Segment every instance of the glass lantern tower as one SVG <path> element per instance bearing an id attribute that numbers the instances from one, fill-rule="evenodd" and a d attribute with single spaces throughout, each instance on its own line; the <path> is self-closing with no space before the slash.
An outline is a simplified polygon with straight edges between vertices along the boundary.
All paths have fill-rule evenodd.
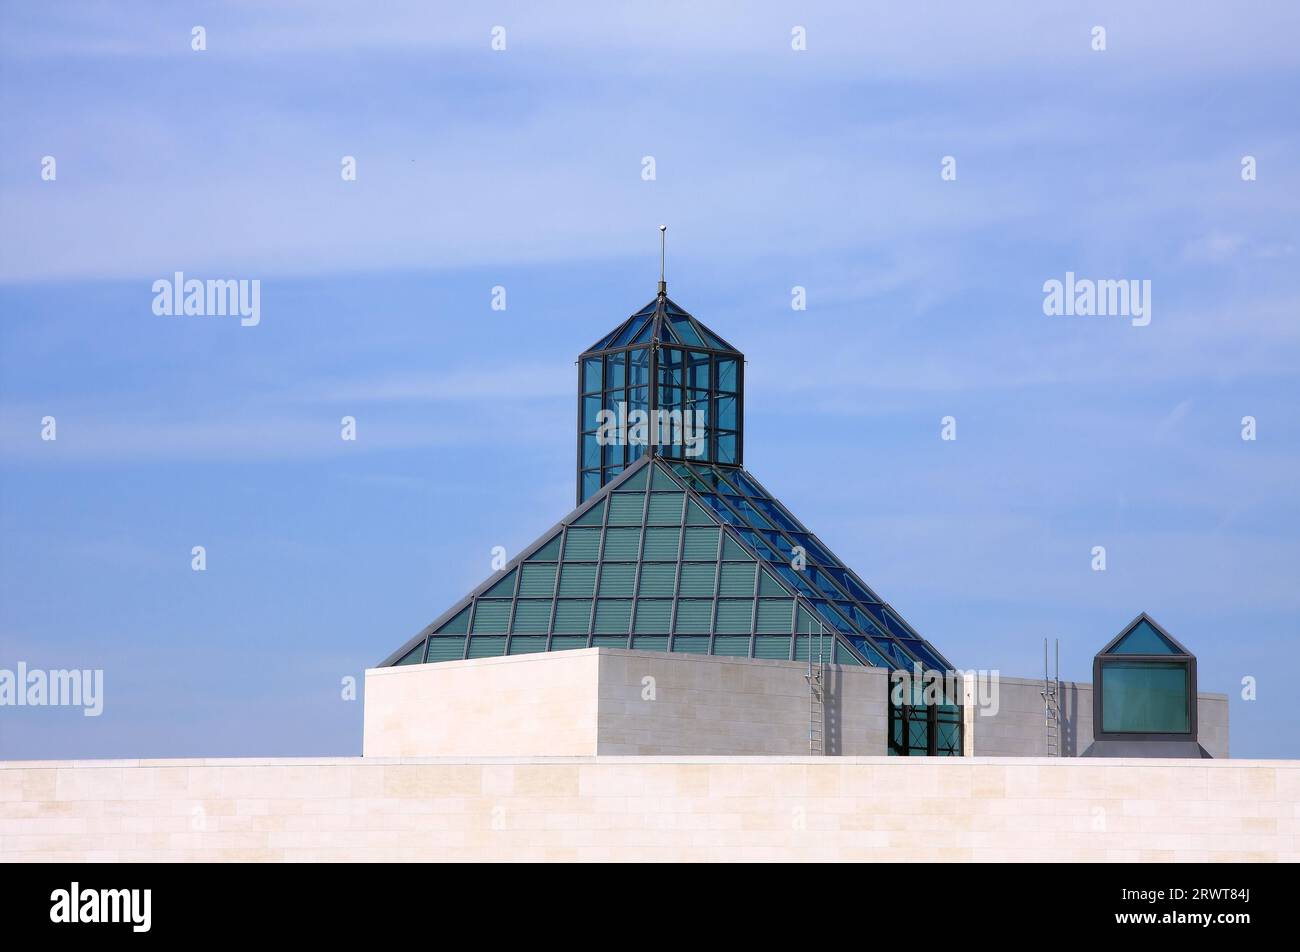
<path id="1" fill-rule="evenodd" d="M 578 389 L 577 502 L 581 504 L 644 455 L 736 466 L 743 464 L 743 354 L 667 297 L 663 292 L 580 355 Z M 636 414 L 645 414 L 645 434 L 639 439 L 623 421 L 636 420 Z M 603 431 L 615 439 L 602 439 L 602 422 L 615 423 Z"/>

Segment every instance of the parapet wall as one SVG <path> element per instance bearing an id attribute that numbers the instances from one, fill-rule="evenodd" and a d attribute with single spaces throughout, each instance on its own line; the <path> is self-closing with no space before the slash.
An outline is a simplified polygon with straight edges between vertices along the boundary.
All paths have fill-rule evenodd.
<path id="1" fill-rule="evenodd" d="M 664 860 L 1033 861 L 1300 861 L 1300 761 L 774 757 L 580 757 L 544 759 L 512 758 L 113 761 L 0 763 L 0 862 L 54 861 Z"/>
<path id="2" fill-rule="evenodd" d="M 968 713 L 967 724 L 973 723 L 974 756 L 1043 757 L 1048 755 L 1044 719 L 1043 680 L 999 677 L 998 706 L 996 714 Z M 1062 717 L 1060 754 L 1066 757 L 1079 757 L 1093 742 L 1093 697 L 1091 683 L 1061 682 L 1060 700 Z M 1198 696 L 1198 727 L 1199 742 L 1214 759 L 1226 759 L 1229 755 L 1229 716 L 1227 695 L 1201 692 Z"/>

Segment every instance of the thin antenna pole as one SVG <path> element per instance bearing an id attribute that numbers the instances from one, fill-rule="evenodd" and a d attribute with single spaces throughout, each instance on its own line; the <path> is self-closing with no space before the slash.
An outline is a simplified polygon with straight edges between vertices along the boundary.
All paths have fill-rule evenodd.
<path id="1" fill-rule="evenodd" d="M 666 224 L 661 224 L 659 228 L 661 240 L 661 272 L 658 287 L 658 293 L 662 295 L 666 294 L 665 250 L 666 238 Z"/>

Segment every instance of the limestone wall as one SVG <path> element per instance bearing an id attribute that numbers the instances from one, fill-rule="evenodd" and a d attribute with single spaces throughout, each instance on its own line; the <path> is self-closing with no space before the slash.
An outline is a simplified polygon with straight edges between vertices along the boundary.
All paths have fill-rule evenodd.
<path id="1" fill-rule="evenodd" d="M 125 761 L 0 763 L 0 861 L 273 860 L 849 860 L 902 862 L 962 860 L 1133 861 L 1300 861 L 1300 761 L 1150 761 L 1059 759 L 582 757 L 543 759 L 511 758 Z"/>
<path id="2" fill-rule="evenodd" d="M 366 672 L 363 754 L 368 757 L 624 754 L 808 754 L 809 696 L 805 663 L 594 648 L 588 649 L 375 669 Z M 826 668 L 825 750 L 832 754 L 879 755 L 886 754 L 887 676 L 883 669 L 831 665 Z"/>

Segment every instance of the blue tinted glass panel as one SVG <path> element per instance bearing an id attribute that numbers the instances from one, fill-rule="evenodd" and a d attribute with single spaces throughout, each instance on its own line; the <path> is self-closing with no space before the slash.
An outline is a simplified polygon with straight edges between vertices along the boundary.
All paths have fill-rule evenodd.
<path id="1" fill-rule="evenodd" d="M 676 387 L 680 387 L 683 382 L 683 359 L 681 351 L 673 348 L 664 348 L 659 354 L 659 384 Z"/>
<path id="2" fill-rule="evenodd" d="M 703 345 L 704 341 L 699 336 L 689 321 L 684 318 L 673 316 L 670 319 L 672 329 L 678 338 L 685 343 L 693 345 Z"/>
<path id="3" fill-rule="evenodd" d="M 710 385 L 709 375 L 710 369 L 710 356 L 706 353 L 688 351 L 687 386 L 695 389 L 707 391 Z"/>
<path id="4" fill-rule="evenodd" d="M 650 361 L 649 350 L 642 348 L 629 352 L 629 385 L 636 387 L 644 387 L 650 385 L 649 374 Z"/>
<path id="5" fill-rule="evenodd" d="M 769 498 L 758 485 L 758 484 L 749 477 L 743 472 L 736 472 L 731 475 L 731 481 L 742 491 L 753 498 L 760 499 L 765 499 Z"/>
<path id="6" fill-rule="evenodd" d="M 802 532 L 802 527 L 784 514 L 778 507 L 768 500 L 756 499 L 753 504 L 773 522 L 782 528 L 792 532 Z"/>
<path id="7" fill-rule="evenodd" d="M 597 357 L 583 359 L 583 392 L 594 392 L 603 389 L 602 364 L 602 359 Z"/>
<path id="8" fill-rule="evenodd" d="M 627 382 L 626 353 L 611 354 L 607 359 L 606 373 L 607 375 L 606 388 L 617 388 L 624 387 Z"/>
<path id="9" fill-rule="evenodd" d="M 634 319 L 629 321 L 621 333 L 617 335 L 609 346 L 616 347 L 621 347 L 630 343 L 643 330 L 648 319 Z"/>
<path id="10" fill-rule="evenodd" d="M 877 651 L 862 637 L 853 635 L 847 635 L 848 639 L 860 653 L 864 655 L 872 665 L 879 667 L 892 667 L 881 653 Z"/>
<path id="11" fill-rule="evenodd" d="M 738 392 L 737 360 L 730 358 L 720 358 L 717 362 L 717 389 L 726 392 Z"/>
<path id="12" fill-rule="evenodd" d="M 823 565 L 835 565 L 839 563 L 822 548 L 806 533 L 791 533 L 791 537 L 804 548 L 809 558 Z"/>
<path id="13" fill-rule="evenodd" d="M 909 651 L 920 659 L 926 668 L 943 671 L 949 667 L 923 642 L 913 639 L 900 641 Z"/>
<path id="14" fill-rule="evenodd" d="M 732 350 L 733 348 L 728 347 L 723 341 L 698 322 L 695 322 L 695 326 L 699 334 L 705 345 L 720 350 Z"/>
<path id="15" fill-rule="evenodd" d="M 637 344 L 646 343 L 650 341 L 653 335 L 654 321 L 650 320 L 645 325 L 632 343 Z"/>
<path id="16" fill-rule="evenodd" d="M 835 629 L 844 632 L 852 632 L 853 628 L 849 622 L 838 614 L 829 603 L 819 599 L 814 599 L 811 603 L 817 613 L 824 621 Z"/>
<path id="17" fill-rule="evenodd" d="M 735 397 L 718 397 L 717 402 L 716 426 L 724 430 L 737 430 L 737 401 Z"/>

